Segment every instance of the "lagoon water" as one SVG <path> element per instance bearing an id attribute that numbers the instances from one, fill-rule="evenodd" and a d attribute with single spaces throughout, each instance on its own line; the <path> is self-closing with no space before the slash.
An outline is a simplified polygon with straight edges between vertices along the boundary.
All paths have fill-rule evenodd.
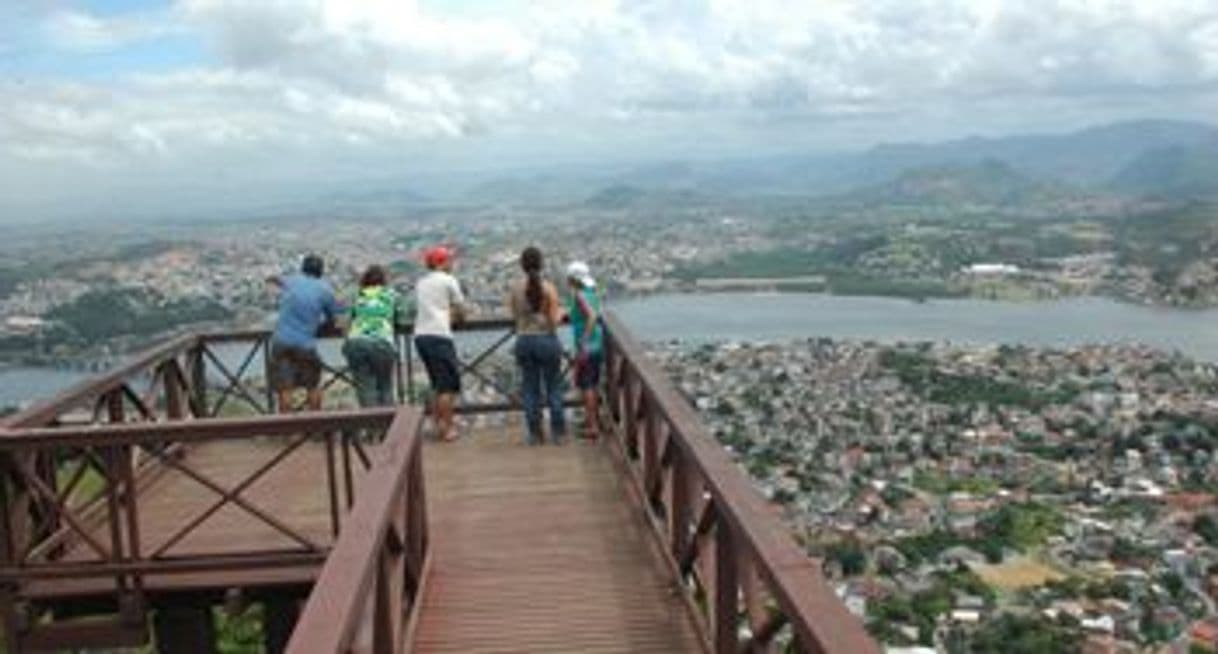
<path id="1" fill-rule="evenodd" d="M 660 295 L 614 302 L 610 305 L 642 340 L 778 340 L 811 337 L 884 341 L 925 340 L 975 344 L 999 343 L 1058 346 L 1116 342 L 1142 343 L 1218 363 L 1218 310 L 1197 311 L 1142 307 L 1094 297 L 1021 303 L 966 299 L 917 302 L 902 299 L 801 294 L 724 293 L 692 295 Z M 0 369 L 0 406 L 19 404 L 49 396 L 86 376 L 85 372 L 40 368 Z M 326 352 L 327 359 L 337 358 L 337 352 Z"/>

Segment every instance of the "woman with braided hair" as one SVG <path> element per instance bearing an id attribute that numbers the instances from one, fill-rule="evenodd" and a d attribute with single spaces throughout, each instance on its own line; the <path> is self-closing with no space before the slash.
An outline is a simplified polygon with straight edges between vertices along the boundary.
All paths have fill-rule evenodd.
<path id="1" fill-rule="evenodd" d="M 517 337 L 515 347 L 515 355 L 522 378 L 522 396 L 527 426 L 526 443 L 535 446 L 545 441 L 542 429 L 542 402 L 548 404 L 550 412 L 550 438 L 552 443 L 559 444 L 565 439 L 566 425 L 563 405 L 562 346 L 556 332 L 561 321 L 561 306 L 555 285 L 544 277 L 544 261 L 541 251 L 535 247 L 528 247 L 521 253 L 520 262 L 524 276 L 512 284 L 508 299 L 509 310 L 515 322 Z"/>

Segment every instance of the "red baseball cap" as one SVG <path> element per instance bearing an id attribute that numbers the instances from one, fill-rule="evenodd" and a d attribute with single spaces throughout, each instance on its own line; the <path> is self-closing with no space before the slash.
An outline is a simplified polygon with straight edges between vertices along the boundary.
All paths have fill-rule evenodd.
<path id="1" fill-rule="evenodd" d="M 433 269 L 443 267 L 451 261 L 453 256 L 451 251 L 448 247 L 441 245 L 428 248 L 424 253 L 424 261 L 426 266 Z"/>

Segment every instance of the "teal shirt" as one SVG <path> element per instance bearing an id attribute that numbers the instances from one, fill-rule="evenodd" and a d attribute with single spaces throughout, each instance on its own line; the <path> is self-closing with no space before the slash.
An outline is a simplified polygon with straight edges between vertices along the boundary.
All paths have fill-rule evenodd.
<path id="1" fill-rule="evenodd" d="M 597 314 L 597 322 L 590 338 L 587 343 L 587 351 L 591 354 L 598 354 L 602 352 L 604 338 L 603 327 L 599 320 L 601 312 L 601 304 L 599 296 L 595 289 L 580 289 L 579 293 L 583 296 L 586 302 Z M 587 327 L 587 319 L 581 310 L 574 294 L 568 302 L 568 312 L 572 329 L 574 347 L 578 351 L 578 343 L 583 336 Z"/>

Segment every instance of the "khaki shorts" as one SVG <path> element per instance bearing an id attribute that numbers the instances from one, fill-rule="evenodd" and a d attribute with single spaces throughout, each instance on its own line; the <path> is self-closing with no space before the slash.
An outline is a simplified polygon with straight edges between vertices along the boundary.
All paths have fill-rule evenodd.
<path id="1" fill-rule="evenodd" d="M 316 350 L 275 344 L 271 348 L 271 367 L 274 388 L 281 391 L 298 388 L 315 389 L 320 385 L 322 368 L 322 362 Z"/>

